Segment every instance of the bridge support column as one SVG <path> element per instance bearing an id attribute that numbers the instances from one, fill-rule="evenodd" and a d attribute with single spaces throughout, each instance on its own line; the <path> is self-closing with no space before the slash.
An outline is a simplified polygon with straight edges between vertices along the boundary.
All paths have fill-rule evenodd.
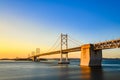
<path id="1" fill-rule="evenodd" d="M 81 60 L 80 65 L 85 66 L 101 66 L 102 56 L 102 50 L 94 50 L 94 46 L 91 44 L 87 44 L 82 46 L 81 47 Z"/>

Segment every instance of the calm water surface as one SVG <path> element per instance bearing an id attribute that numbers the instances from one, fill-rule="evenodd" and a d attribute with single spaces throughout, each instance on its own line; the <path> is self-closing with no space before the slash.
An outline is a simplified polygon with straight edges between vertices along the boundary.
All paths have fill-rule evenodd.
<path id="1" fill-rule="evenodd" d="M 103 60 L 102 65 L 102 67 L 85 67 L 79 66 L 79 60 L 71 60 L 69 65 L 63 65 L 57 64 L 57 61 L 53 61 L 39 62 L 20 61 L 0 61 L 0 80 L 120 80 L 120 60 Z"/>

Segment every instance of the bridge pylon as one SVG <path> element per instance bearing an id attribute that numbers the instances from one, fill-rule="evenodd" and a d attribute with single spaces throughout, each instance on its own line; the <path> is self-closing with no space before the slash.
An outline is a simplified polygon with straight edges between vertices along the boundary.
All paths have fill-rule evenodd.
<path id="1" fill-rule="evenodd" d="M 61 34 L 61 39 L 60 43 L 61 41 L 60 49 L 60 53 L 61 57 L 60 55 L 60 62 L 59 60 L 58 64 L 69 64 L 68 57 L 68 52 L 63 52 L 63 49 L 68 49 L 68 35 L 66 34 Z M 65 60 L 63 57 L 64 53 L 65 55 Z"/>

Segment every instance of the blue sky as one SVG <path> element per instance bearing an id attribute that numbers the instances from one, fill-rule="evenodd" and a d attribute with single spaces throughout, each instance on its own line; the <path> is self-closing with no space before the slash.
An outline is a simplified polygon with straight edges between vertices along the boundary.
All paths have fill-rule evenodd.
<path id="1" fill-rule="evenodd" d="M 39 47 L 39 45 L 41 45 L 47 47 L 48 43 L 53 42 L 60 33 L 66 33 L 77 40 L 81 41 L 84 43 L 91 43 L 108 40 L 111 39 L 115 39 L 120 37 L 120 1 L 118 0 L 0 0 L 0 22 L 1 34 L 3 42 L 6 43 L 4 40 L 9 39 L 14 42 L 15 39 L 16 43 L 23 43 L 27 45 L 32 46 L 30 49 L 34 47 Z M 19 46 L 19 44 L 18 45 L 16 44 L 15 46 Z M 28 52 L 27 50 L 23 53 Z M 28 47 L 26 45 L 25 49 Z"/>

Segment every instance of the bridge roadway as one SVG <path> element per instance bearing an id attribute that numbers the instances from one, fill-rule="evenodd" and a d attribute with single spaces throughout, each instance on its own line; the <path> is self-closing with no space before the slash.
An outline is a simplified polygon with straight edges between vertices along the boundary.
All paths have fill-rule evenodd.
<path id="1" fill-rule="evenodd" d="M 120 48 L 120 39 L 116 39 L 118 40 L 113 40 L 102 42 L 97 43 L 93 44 L 94 46 L 94 50 L 98 50 L 102 49 L 100 50 L 106 49 L 119 48 Z M 60 54 L 60 50 L 57 51 L 48 52 L 44 53 L 35 55 L 28 57 L 29 58 L 43 56 L 47 55 Z M 80 47 L 76 47 L 62 50 L 62 52 L 63 54 L 71 52 L 74 52 L 81 51 L 81 45 Z"/>
<path id="2" fill-rule="evenodd" d="M 31 56 L 29 58 L 42 56 L 55 54 L 60 54 L 60 50 L 56 51 L 53 51 L 44 53 Z M 73 47 L 75 48 L 71 48 L 63 50 L 61 51 L 65 54 L 66 53 L 79 51 L 81 50 L 81 47 Z"/>

